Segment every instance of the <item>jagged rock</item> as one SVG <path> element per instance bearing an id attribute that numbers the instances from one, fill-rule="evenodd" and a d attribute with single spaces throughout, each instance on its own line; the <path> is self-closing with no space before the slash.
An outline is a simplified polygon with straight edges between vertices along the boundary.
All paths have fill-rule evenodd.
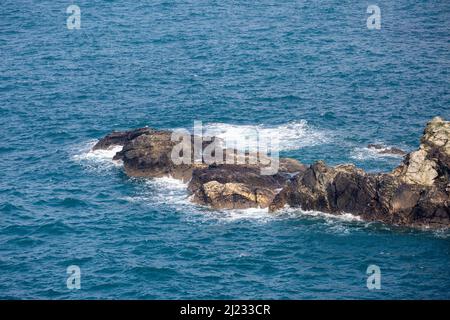
<path id="1" fill-rule="evenodd" d="M 322 161 L 318 161 L 312 165 L 305 171 L 295 176 L 288 184 L 275 198 L 269 209 L 273 211 L 282 207 L 288 204 L 292 206 L 300 206 L 305 210 L 315 210 L 334 213 L 341 212 L 348 212 L 356 210 L 363 212 L 369 209 L 370 201 L 375 192 L 374 189 L 375 179 L 361 170 L 352 165 L 342 165 L 334 167 L 329 167 Z"/>
<path id="2" fill-rule="evenodd" d="M 181 164 L 177 165 L 172 162 L 171 157 L 172 148 L 178 143 L 171 140 L 172 131 L 154 130 L 153 131 L 139 136 L 134 139 L 127 141 L 123 147 L 122 151 L 118 152 L 114 158 L 123 160 L 125 171 L 127 175 L 134 177 L 146 177 L 150 178 L 170 176 L 174 178 L 186 181 L 190 179 L 193 168 L 197 166 L 201 166 L 201 164 Z"/>
<path id="3" fill-rule="evenodd" d="M 352 213 L 370 221 L 381 221 L 400 225 L 450 227 L 450 123 L 437 117 L 428 123 L 424 131 L 419 149 L 406 155 L 401 165 L 389 173 L 378 174 L 368 173 L 351 165 L 328 166 L 321 160 L 307 167 L 294 159 L 282 158 L 278 161 L 279 171 L 269 175 L 260 174 L 269 159 L 263 155 L 252 153 L 243 155 L 232 149 L 222 149 L 223 159 L 244 160 L 235 164 L 206 164 L 201 157 L 199 162 L 192 161 L 199 156 L 194 154 L 193 141 L 197 138 L 192 135 L 187 139 L 190 147 L 191 164 L 174 164 L 170 156 L 177 142 L 171 140 L 172 132 L 144 128 L 123 132 L 114 132 L 101 139 L 93 149 L 106 149 L 114 145 L 122 145 L 123 149 L 113 158 L 123 160 L 125 171 L 129 176 L 148 177 L 156 177 L 169 176 L 189 182 L 188 188 L 194 202 L 219 209 L 259 207 L 268 207 L 272 212 L 285 206 L 299 207 L 305 210 L 317 210 L 336 214 L 345 213 Z M 212 143 L 203 141 L 202 149 Z M 217 138 L 212 137 L 210 141 L 215 142 Z M 398 150 L 391 151 L 400 154 Z"/>
<path id="4" fill-rule="evenodd" d="M 352 165 L 344 165 L 333 167 L 326 166 L 322 161 L 317 162 L 291 179 L 283 189 L 275 197 L 269 207 L 272 212 L 287 205 L 294 207 L 300 207 L 305 210 L 316 210 L 332 213 L 351 213 L 358 215 L 367 220 L 385 222 L 404 225 L 450 226 L 450 186 L 449 179 L 450 123 L 436 118 L 427 124 L 419 150 L 408 154 L 401 165 L 388 174 L 370 174 L 356 168 Z"/>
<path id="5" fill-rule="evenodd" d="M 264 208 L 269 205 L 275 195 L 275 191 L 268 188 L 254 188 L 249 185 L 241 183 L 227 183 L 223 184 L 214 180 L 201 185 L 199 189 L 197 189 L 194 195 L 194 201 L 197 203 L 207 205 L 215 209 L 244 209 L 259 206 Z"/>
<path id="6" fill-rule="evenodd" d="M 114 145 L 118 145 L 123 146 L 123 145 L 141 135 L 146 134 L 152 133 L 154 130 L 150 128 L 145 127 L 133 130 L 120 132 L 114 131 L 98 141 L 92 149 L 94 150 L 101 149 L 107 149 Z"/>
<path id="7" fill-rule="evenodd" d="M 302 172 L 306 170 L 307 166 L 299 162 L 298 160 L 290 158 L 280 158 L 279 161 L 279 172 L 286 173 L 290 173 L 290 174 Z"/>
<path id="8" fill-rule="evenodd" d="M 404 182 L 410 184 L 416 184 L 426 186 L 432 186 L 437 182 L 445 184 L 449 182 L 450 164 L 450 122 L 442 120 L 440 117 L 436 117 L 427 124 L 420 142 L 419 150 L 409 153 L 403 163 L 393 171 L 393 174 L 398 177 Z"/>
<path id="9" fill-rule="evenodd" d="M 376 150 L 378 153 L 383 154 L 399 155 L 402 156 L 406 155 L 406 152 L 398 148 L 394 147 L 387 147 L 383 145 L 379 144 L 369 144 L 368 147 L 370 149 Z"/>
<path id="10" fill-rule="evenodd" d="M 190 160 L 188 164 L 175 164 L 172 160 L 171 155 L 175 146 L 181 142 L 172 140 L 172 131 L 142 128 L 140 129 L 122 132 L 113 132 L 102 139 L 95 145 L 94 149 L 108 148 L 113 145 L 123 145 L 123 149 L 114 156 L 114 160 L 122 160 L 124 164 L 124 168 L 127 175 L 135 177 L 149 177 L 147 178 L 169 176 L 186 182 L 190 180 L 194 169 L 207 168 L 208 166 L 202 159 L 200 152 L 212 143 L 221 142 L 217 137 L 206 137 L 201 143 L 201 150 L 194 150 L 194 141 L 195 137 L 192 134 L 184 143 L 188 143 L 187 150 L 190 150 Z M 242 167 L 261 171 L 271 160 L 264 155 L 255 153 L 240 153 L 233 149 L 223 149 L 222 162 L 229 161 L 233 163 L 242 163 Z M 279 172 L 283 172 L 285 181 L 289 178 L 288 174 L 291 174 L 305 170 L 306 167 L 296 160 L 282 157 L 279 161 Z M 199 162 L 193 161 L 200 158 Z M 261 175 L 260 171 L 257 175 Z"/>

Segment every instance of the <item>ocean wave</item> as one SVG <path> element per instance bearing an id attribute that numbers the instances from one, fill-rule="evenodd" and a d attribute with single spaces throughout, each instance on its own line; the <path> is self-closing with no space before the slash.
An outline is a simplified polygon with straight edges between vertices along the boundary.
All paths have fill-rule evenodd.
<path id="1" fill-rule="evenodd" d="M 305 217 L 322 218 L 326 220 L 337 220 L 345 222 L 359 222 L 363 221 L 361 217 L 348 213 L 332 214 L 314 210 L 305 210 L 298 208 L 294 208 L 286 206 L 277 213 L 277 215 L 285 215 L 289 217 L 299 217 L 303 216 Z"/>
<path id="2" fill-rule="evenodd" d="M 436 236 L 434 237 L 442 239 L 446 239 L 450 238 L 450 230 L 447 228 L 440 228 L 442 229 L 433 230 L 433 236 Z"/>
<path id="3" fill-rule="evenodd" d="M 349 235 L 353 231 L 368 227 L 368 226 L 361 217 L 348 213 L 333 214 L 312 210 L 304 210 L 297 208 L 292 208 L 287 206 L 275 214 L 278 216 L 290 219 L 303 219 L 313 221 L 315 226 L 328 233 L 343 236 Z"/>
<path id="4" fill-rule="evenodd" d="M 263 224 L 275 221 L 288 220 L 292 220 L 315 221 L 314 225 L 324 228 L 327 232 L 340 235 L 348 235 L 352 230 L 365 227 L 364 222 L 360 217 L 349 213 L 333 214 L 317 211 L 308 211 L 297 208 L 293 208 L 286 206 L 286 207 L 274 213 L 269 213 L 268 208 L 252 208 L 244 209 L 216 210 L 214 211 L 210 209 L 201 212 L 203 219 L 214 220 L 219 222 L 232 223 L 243 221 L 250 221 Z"/>
<path id="5" fill-rule="evenodd" d="M 97 140 L 93 140 L 88 142 L 74 148 L 72 152 L 72 160 L 76 161 L 86 167 L 99 170 L 104 169 L 108 169 L 114 167 L 120 167 L 123 165 L 122 161 L 118 161 L 112 160 L 116 153 L 122 150 L 122 146 L 116 145 L 111 147 L 107 149 L 103 149 L 93 150 L 93 146 L 99 141 Z"/>
<path id="6" fill-rule="evenodd" d="M 351 152 L 350 157 L 353 159 L 361 161 L 369 160 L 390 159 L 394 160 L 395 159 L 402 159 L 404 155 L 388 153 L 383 153 L 387 150 L 391 149 L 393 147 L 389 146 L 384 146 L 384 148 L 377 149 L 373 148 L 365 147 L 355 147 Z"/>
<path id="7" fill-rule="evenodd" d="M 278 138 L 278 151 L 296 150 L 305 147 L 328 143 L 331 138 L 326 132 L 312 127 L 304 120 L 300 120 L 287 123 L 276 126 L 262 125 L 241 125 L 221 123 L 211 123 L 203 125 L 205 135 L 218 137 L 231 144 L 240 142 L 244 139 L 248 139 L 247 144 L 252 148 L 256 147 L 257 137 L 270 141 L 274 137 Z"/>

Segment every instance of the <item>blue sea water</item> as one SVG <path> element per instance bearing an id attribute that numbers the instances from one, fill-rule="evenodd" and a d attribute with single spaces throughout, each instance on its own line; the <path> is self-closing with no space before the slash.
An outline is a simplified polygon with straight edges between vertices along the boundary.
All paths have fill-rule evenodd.
<path id="1" fill-rule="evenodd" d="M 0 8 L 0 299 L 183 299 L 250 299 L 450 299 L 450 232 L 418 230 L 362 222 L 347 214 L 338 218 L 315 212 L 287 210 L 274 217 L 263 210 L 215 211 L 189 204 L 184 185 L 171 179 L 141 180 L 127 178 L 120 166 L 110 161 L 111 153 L 88 151 L 96 140 L 111 131 L 146 126 L 161 128 L 192 127 L 194 120 L 202 120 L 206 128 L 226 136 L 238 136 L 253 126 L 280 138 L 280 155 L 294 157 L 307 164 L 322 158 L 331 164 L 352 162 L 369 171 L 387 171 L 399 164 L 402 158 L 379 155 L 367 149 L 367 143 L 380 143 L 410 151 L 416 149 L 425 123 L 436 115 L 450 120 L 450 3 L 446 0 L 376 0 L 382 15 L 382 30 L 368 30 L 366 25 L 368 1 L 288 1 L 284 0 L 226 1 L 187 0 L 183 1 L 50 1 L 2 0 Z M 66 29 L 66 7 L 75 2 L 81 9 L 81 30 Z M 381 290 L 368 290 L 366 269 L 372 263 L 381 268 Z M 81 267 L 81 290 L 68 290 L 66 269 L 70 264 Z"/>

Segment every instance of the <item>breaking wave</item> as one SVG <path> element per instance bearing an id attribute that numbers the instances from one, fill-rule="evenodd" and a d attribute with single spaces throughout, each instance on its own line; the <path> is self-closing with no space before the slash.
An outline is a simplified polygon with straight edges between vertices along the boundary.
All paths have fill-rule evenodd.
<path id="1" fill-rule="evenodd" d="M 229 143 L 242 142 L 243 139 L 249 139 L 249 147 L 256 147 L 256 137 L 269 141 L 274 138 L 278 138 L 278 151 L 296 150 L 304 147 L 313 146 L 330 142 L 330 136 L 324 131 L 312 127 L 304 120 L 300 120 L 287 123 L 276 126 L 262 125 L 241 125 L 221 123 L 214 123 L 204 124 L 204 134 L 208 136 L 215 136 L 220 138 Z"/>

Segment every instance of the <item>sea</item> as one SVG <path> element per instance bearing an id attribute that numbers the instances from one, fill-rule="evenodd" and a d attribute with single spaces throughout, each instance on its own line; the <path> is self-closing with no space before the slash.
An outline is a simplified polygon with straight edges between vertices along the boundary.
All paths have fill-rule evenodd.
<path id="1" fill-rule="evenodd" d="M 110 132 L 147 126 L 159 129 L 191 128 L 195 121 L 201 121 L 206 132 L 223 137 L 241 137 L 256 129 L 266 137 L 278 136 L 280 157 L 292 157 L 308 165 L 320 159 L 331 165 L 352 163 L 369 172 L 388 172 L 401 163 L 403 157 L 379 153 L 367 147 L 371 142 L 408 151 L 418 148 L 425 124 L 436 115 L 450 121 L 450 2 L 446 0 L 307 1 L 279 0 L 230 1 L 196 0 L 113 1 L 85 0 L 63 1 L 2 0 L 0 4 L 0 299 L 450 299 L 450 234 L 448 230 L 417 229 L 366 222 L 351 214 L 336 215 L 286 208 L 273 215 L 265 209 L 214 210 L 191 203 L 184 183 L 171 178 L 139 179 L 126 177 L 121 164 L 111 159 L 119 149 L 91 151 L 96 141 Z M 368 27 L 367 20 L 377 12 L 367 10 L 371 4 L 379 8 L 380 28 Z M 379 268 L 374 285 L 373 265 Z"/>

